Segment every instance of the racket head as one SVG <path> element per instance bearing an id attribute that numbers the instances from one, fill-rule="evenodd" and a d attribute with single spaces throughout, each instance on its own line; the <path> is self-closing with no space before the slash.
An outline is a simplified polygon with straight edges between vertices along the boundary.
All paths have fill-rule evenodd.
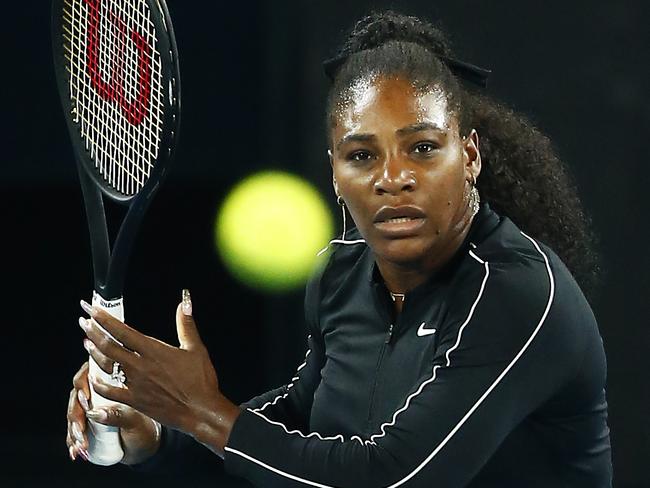
<path id="1" fill-rule="evenodd" d="M 172 23 L 164 0 L 52 0 L 52 38 L 57 82 L 66 120 L 79 166 L 106 195 L 115 201 L 129 203 L 139 194 L 145 202 L 157 188 L 172 161 L 180 124 L 181 93 L 178 54 Z"/>

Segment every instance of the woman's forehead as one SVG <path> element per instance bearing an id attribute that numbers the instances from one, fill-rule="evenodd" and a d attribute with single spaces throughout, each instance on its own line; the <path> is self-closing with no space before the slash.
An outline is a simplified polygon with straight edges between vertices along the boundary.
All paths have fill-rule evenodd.
<path id="1" fill-rule="evenodd" d="M 446 93 L 438 86 L 421 87 L 409 80 L 399 77 L 380 77 L 372 75 L 366 77 L 358 78 L 340 98 L 334 111 L 335 123 L 338 129 L 347 132 L 353 130 L 359 130 L 363 126 L 371 126 L 377 123 L 399 125 L 407 125 L 428 123 L 444 129 L 450 129 L 453 124 L 453 116 L 450 112 Z"/>

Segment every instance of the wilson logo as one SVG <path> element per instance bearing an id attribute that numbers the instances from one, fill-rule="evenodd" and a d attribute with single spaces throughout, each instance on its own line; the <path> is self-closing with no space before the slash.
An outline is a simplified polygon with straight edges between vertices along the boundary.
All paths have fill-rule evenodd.
<path id="1" fill-rule="evenodd" d="M 107 309 L 114 308 L 120 306 L 120 303 L 118 302 L 107 302 L 100 298 L 98 301 L 99 305 L 103 308 Z"/>
<path id="2" fill-rule="evenodd" d="M 102 0 L 84 0 L 88 8 L 87 39 L 87 70 L 93 88 L 102 99 L 119 104 L 125 117 L 129 123 L 136 126 L 142 123 L 147 114 L 151 93 L 151 49 L 149 43 L 141 34 L 133 29 L 129 30 L 125 22 L 112 11 L 108 9 L 108 22 L 102 22 Z M 127 72 L 126 61 L 135 54 L 137 58 L 137 72 Z M 110 58 L 110 66 L 100 66 L 100 62 Z M 102 73 L 110 73 L 110 81 L 105 81 L 102 77 Z M 100 31 L 102 27 L 110 32 Z M 127 99 L 127 92 L 131 100 Z"/>

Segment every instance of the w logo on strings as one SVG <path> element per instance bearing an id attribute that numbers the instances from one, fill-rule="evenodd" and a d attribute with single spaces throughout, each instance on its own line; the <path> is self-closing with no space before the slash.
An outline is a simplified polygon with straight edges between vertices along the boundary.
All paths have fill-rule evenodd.
<path id="1" fill-rule="evenodd" d="M 84 0 L 88 8 L 87 37 L 87 69 L 93 88 L 102 99 L 119 104 L 127 121 L 134 126 L 141 124 L 148 112 L 151 94 L 151 47 L 145 38 L 134 29 L 129 29 L 126 23 L 112 10 L 107 11 L 108 19 L 102 19 L 102 0 Z M 137 69 L 127 69 L 127 60 L 137 58 Z M 110 73 L 110 80 L 106 82 L 101 73 Z M 105 62 L 110 59 L 110 63 Z"/>

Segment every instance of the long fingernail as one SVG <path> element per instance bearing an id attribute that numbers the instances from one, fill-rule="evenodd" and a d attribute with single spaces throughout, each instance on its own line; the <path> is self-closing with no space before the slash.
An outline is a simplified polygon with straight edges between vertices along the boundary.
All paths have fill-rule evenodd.
<path id="1" fill-rule="evenodd" d="M 83 439 L 83 434 L 79 425 L 77 422 L 73 422 L 72 425 L 72 432 L 74 437 L 79 443 L 83 443 L 84 437 Z"/>
<path id="2" fill-rule="evenodd" d="M 89 324 L 87 320 L 82 317 L 79 317 L 79 321 L 78 321 L 81 328 L 86 332 L 89 330 Z"/>
<path id="3" fill-rule="evenodd" d="M 107 419 L 107 412 L 104 410 L 90 410 L 86 412 L 86 415 L 89 419 L 97 421 L 106 421 Z"/>
<path id="4" fill-rule="evenodd" d="M 88 339 L 84 339 L 83 341 L 83 345 L 87 352 L 91 353 L 95 348 L 94 344 L 89 340 Z"/>
<path id="5" fill-rule="evenodd" d="M 70 446 L 69 447 L 69 455 L 72 461 L 75 461 L 76 459 L 74 452 L 74 449 L 72 445 Z"/>
<path id="6" fill-rule="evenodd" d="M 183 289 L 182 292 L 182 310 L 183 314 L 187 316 L 191 316 L 192 314 L 192 306 L 191 297 L 190 293 L 188 289 Z"/>
<path id="7" fill-rule="evenodd" d="M 89 454 L 87 450 L 83 448 L 79 447 L 78 446 L 78 451 L 80 456 L 86 461 L 89 461 Z"/>
<path id="8" fill-rule="evenodd" d="M 78 399 L 84 411 L 88 411 L 90 409 L 89 405 L 88 400 L 85 394 L 82 390 L 78 390 Z"/>
<path id="9" fill-rule="evenodd" d="M 91 316 L 93 316 L 95 313 L 95 308 L 83 300 L 81 300 L 80 303 L 81 306 L 84 311 Z"/>

